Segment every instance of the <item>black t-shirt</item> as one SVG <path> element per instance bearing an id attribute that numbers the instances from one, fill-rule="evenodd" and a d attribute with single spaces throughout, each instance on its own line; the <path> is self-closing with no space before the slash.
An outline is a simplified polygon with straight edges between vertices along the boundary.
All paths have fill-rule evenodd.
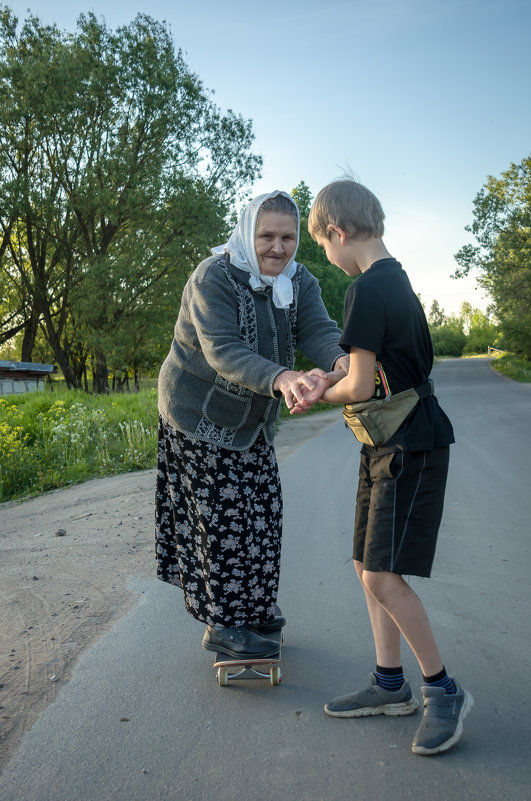
<path id="1" fill-rule="evenodd" d="M 344 329 L 340 343 L 347 353 L 352 346 L 373 351 L 384 370 L 392 394 L 426 383 L 433 365 L 433 348 L 423 308 L 399 262 L 391 257 L 374 262 L 348 289 L 345 298 Z M 402 450 L 411 451 L 430 450 L 448 445 L 455 441 L 450 421 L 439 405 L 434 395 L 421 400 L 392 438 L 385 445 L 375 448 L 364 446 L 368 454 Z"/>

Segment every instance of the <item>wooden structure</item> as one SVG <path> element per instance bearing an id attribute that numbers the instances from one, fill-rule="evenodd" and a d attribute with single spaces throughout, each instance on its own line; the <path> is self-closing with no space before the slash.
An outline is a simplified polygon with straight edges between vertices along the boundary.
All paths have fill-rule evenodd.
<path id="1" fill-rule="evenodd" d="M 4 361 L 0 360 L 0 396 L 11 394 L 16 394 L 40 390 L 44 389 L 44 379 L 48 376 L 56 372 L 58 368 L 54 365 L 26 362 Z"/>

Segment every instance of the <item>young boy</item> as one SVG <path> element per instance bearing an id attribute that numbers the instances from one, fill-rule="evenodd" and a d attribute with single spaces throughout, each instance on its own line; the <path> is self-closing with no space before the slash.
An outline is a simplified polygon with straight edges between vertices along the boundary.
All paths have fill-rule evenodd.
<path id="1" fill-rule="evenodd" d="M 410 715 L 419 707 L 401 667 L 400 640 L 401 633 L 417 657 L 423 676 L 424 715 L 412 743 L 413 753 L 431 755 L 451 748 L 461 736 L 463 720 L 473 703 L 472 695 L 446 674 L 423 604 L 401 576 L 410 574 L 429 578 L 441 519 L 449 458 L 449 446 L 454 440 L 451 423 L 432 394 L 421 399 L 392 438 L 381 446 L 362 446 L 354 532 L 354 564 L 365 594 L 376 652 L 376 668 L 367 687 L 331 700 L 325 707 L 326 714 L 338 717 L 360 717 L 370 715 Z M 332 182 L 317 194 L 309 215 L 309 230 L 313 239 L 325 249 L 328 260 L 350 276 L 360 276 L 346 292 L 344 330 L 340 344 L 350 356 L 349 372 L 328 373 L 328 381 L 317 374 L 323 401 L 341 404 L 367 400 L 375 396 L 375 362 L 381 363 L 392 394 L 427 383 L 433 360 L 433 349 L 423 309 L 400 263 L 391 256 L 382 241 L 384 215 L 378 199 L 365 187 L 351 179 Z M 305 409 L 299 403 L 294 412 Z"/>

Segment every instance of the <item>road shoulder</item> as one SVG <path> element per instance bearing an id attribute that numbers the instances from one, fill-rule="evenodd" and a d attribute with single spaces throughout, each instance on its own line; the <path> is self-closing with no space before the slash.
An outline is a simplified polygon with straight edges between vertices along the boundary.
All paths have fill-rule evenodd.
<path id="1" fill-rule="evenodd" d="M 6 643 L 0 655 L 0 769 L 13 752 L 25 731 L 29 729 L 69 676 L 73 665 L 78 656 L 133 605 L 137 597 L 128 586 L 128 577 L 153 578 L 155 570 L 153 542 L 154 494 L 155 470 L 148 470 L 93 480 L 23 501 L 4 503 L 1 508 L 0 547 L 0 585 L 2 589 L 4 613 L 0 618 L 0 642 Z M 339 409 L 312 415 L 294 417 L 282 422 L 277 433 L 275 447 L 279 464 L 306 442 L 340 418 Z"/>

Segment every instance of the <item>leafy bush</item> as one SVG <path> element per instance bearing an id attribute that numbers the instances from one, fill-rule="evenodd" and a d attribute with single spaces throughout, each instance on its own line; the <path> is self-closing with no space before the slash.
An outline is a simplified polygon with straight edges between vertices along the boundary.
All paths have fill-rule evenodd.
<path id="1" fill-rule="evenodd" d="M 497 325 L 491 322 L 485 316 L 475 315 L 472 319 L 464 351 L 464 355 L 487 353 L 489 346 L 497 346 L 499 338 L 499 329 Z"/>
<path id="2" fill-rule="evenodd" d="M 463 353 L 467 338 L 462 329 L 454 326 L 446 324 L 431 330 L 431 335 L 433 346 L 435 356 L 445 356 L 460 357 Z"/>

